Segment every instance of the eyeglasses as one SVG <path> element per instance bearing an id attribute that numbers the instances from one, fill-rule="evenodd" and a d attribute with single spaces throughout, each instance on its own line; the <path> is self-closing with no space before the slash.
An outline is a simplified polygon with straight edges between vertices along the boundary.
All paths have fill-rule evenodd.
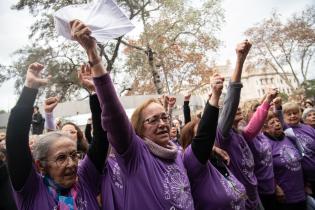
<path id="1" fill-rule="evenodd" d="M 60 154 L 53 160 L 45 160 L 48 162 L 55 162 L 57 166 L 61 167 L 62 166 L 67 166 L 65 165 L 69 164 L 69 156 L 71 160 L 76 163 L 81 159 L 82 159 L 83 155 L 83 153 L 76 151 L 74 152 L 72 152 L 68 154 Z"/>
<path id="2" fill-rule="evenodd" d="M 165 123 L 170 123 L 170 115 L 166 113 L 162 113 L 158 115 L 155 115 L 144 120 L 143 123 L 146 123 L 151 125 L 155 125 L 159 124 L 161 120 Z"/>

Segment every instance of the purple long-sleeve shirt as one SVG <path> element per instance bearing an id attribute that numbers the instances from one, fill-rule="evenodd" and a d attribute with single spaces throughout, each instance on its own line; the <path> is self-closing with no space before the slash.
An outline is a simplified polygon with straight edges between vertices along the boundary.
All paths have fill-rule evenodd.
<path id="1" fill-rule="evenodd" d="M 261 133 L 252 141 L 249 141 L 248 143 L 253 154 L 255 163 L 255 168 L 254 172 L 256 176 L 258 183 L 258 192 L 261 194 L 273 194 L 275 191 L 274 173 L 273 168 L 272 149 L 268 139 L 267 140 L 266 136 Z"/>
<path id="2" fill-rule="evenodd" d="M 304 154 L 302 161 L 302 165 L 303 171 L 307 181 L 315 181 L 315 130 L 311 126 L 299 123 L 298 125 L 292 126 L 291 127 L 293 130 L 297 139 L 299 142 L 303 150 Z"/>
<path id="3" fill-rule="evenodd" d="M 189 180 L 183 162 L 180 152 L 175 160 L 166 160 L 158 157 L 152 154 L 142 139 L 137 135 L 132 127 L 124 110 L 117 96 L 113 85 L 109 75 L 107 74 L 93 79 L 102 110 L 102 127 L 107 131 L 109 141 L 115 150 L 116 159 L 121 171 L 122 177 L 124 177 L 123 185 L 124 193 L 118 193 L 113 196 L 125 196 L 121 199 L 112 199 L 115 200 L 124 200 L 124 209 L 128 210 L 141 209 L 194 209 Z M 109 190 L 116 189 L 113 188 L 109 189 L 102 189 L 102 194 L 113 193 Z"/>

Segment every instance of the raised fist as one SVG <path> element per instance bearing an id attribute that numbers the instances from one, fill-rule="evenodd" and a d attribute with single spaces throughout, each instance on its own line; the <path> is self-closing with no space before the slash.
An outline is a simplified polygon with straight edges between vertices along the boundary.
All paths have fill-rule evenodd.
<path id="1" fill-rule="evenodd" d="M 50 113 L 53 112 L 53 111 L 57 105 L 59 101 L 59 97 L 50 97 L 46 99 L 44 105 L 44 110 L 46 113 Z"/>
<path id="2" fill-rule="evenodd" d="M 34 88 L 36 89 L 47 84 L 50 78 L 50 76 L 46 78 L 41 78 L 40 76 L 41 72 L 44 68 L 45 67 L 41 64 L 36 62 L 31 64 L 30 64 L 27 71 L 25 83 L 25 86 L 30 88 Z"/>
<path id="3" fill-rule="evenodd" d="M 236 53 L 239 60 L 240 59 L 241 61 L 245 61 L 247 55 L 252 45 L 247 39 L 237 45 L 236 49 Z"/>
<path id="4" fill-rule="evenodd" d="M 218 97 L 220 97 L 221 93 L 222 93 L 224 78 L 219 75 L 220 74 L 215 73 L 212 77 L 211 80 L 211 85 L 212 95 Z"/>

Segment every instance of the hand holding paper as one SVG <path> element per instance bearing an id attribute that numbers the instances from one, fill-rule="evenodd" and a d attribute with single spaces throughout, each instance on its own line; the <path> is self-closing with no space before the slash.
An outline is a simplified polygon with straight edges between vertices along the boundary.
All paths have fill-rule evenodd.
<path id="1" fill-rule="evenodd" d="M 134 27 L 128 18 L 115 3 L 111 0 L 97 0 L 88 4 L 74 5 L 67 6 L 59 10 L 54 14 L 55 22 L 55 26 L 58 34 L 68 39 L 73 40 L 74 37 L 71 34 L 70 21 L 76 20 L 80 20 L 87 25 L 90 30 L 90 36 L 94 37 L 98 42 L 102 42 L 119 37 L 131 31 Z"/>

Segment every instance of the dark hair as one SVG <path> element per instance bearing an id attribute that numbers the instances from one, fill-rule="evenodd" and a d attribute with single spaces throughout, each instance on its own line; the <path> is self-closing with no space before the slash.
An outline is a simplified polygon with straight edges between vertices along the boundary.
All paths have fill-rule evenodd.
<path id="1" fill-rule="evenodd" d="M 38 110 L 39 110 L 39 108 L 36 104 L 33 108 L 34 108 Z"/>
<path id="2" fill-rule="evenodd" d="M 89 146 L 87 140 L 86 140 L 84 135 L 80 128 L 75 124 L 71 122 L 67 122 L 62 125 L 62 129 L 65 125 L 70 125 L 74 126 L 74 127 L 77 132 L 77 150 L 84 153 L 87 153 Z"/>
<path id="3" fill-rule="evenodd" d="M 196 118 L 191 121 L 184 126 L 181 131 L 180 137 L 181 141 L 181 145 L 184 150 L 191 144 L 192 140 L 195 135 L 195 134 L 194 130 L 195 126 L 199 124 L 200 120 L 197 116 Z"/>

